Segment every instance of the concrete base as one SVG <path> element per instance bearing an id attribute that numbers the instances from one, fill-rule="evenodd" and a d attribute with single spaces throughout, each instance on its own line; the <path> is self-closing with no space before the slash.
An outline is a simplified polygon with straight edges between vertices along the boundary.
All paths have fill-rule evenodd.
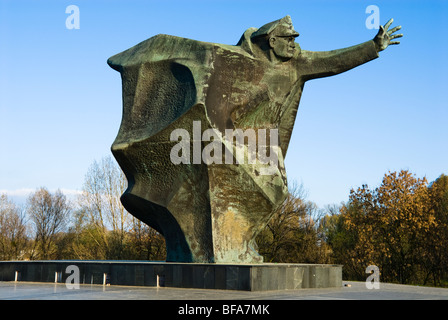
<path id="1" fill-rule="evenodd" d="M 6 261 L 0 262 L 0 281 L 17 281 L 73 283 L 78 275 L 80 284 L 105 284 L 116 285 L 173 287 L 254 291 L 281 290 L 308 288 L 319 288 L 342 287 L 342 265 L 294 264 L 206 264 L 129 261 L 101 261 L 63 260 L 61 261 Z M 73 270 L 79 271 L 76 275 Z"/>

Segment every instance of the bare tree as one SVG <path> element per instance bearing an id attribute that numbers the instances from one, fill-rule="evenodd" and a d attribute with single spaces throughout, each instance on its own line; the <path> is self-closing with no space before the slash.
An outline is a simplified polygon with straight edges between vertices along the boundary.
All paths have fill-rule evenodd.
<path id="1" fill-rule="evenodd" d="M 327 263 L 329 259 L 328 252 L 320 226 L 322 217 L 316 205 L 312 202 L 305 200 L 306 194 L 302 185 L 293 184 L 289 188 L 290 192 L 285 200 L 282 204 L 274 213 L 266 228 L 260 232 L 256 239 L 259 251 L 267 262 Z"/>
<path id="2" fill-rule="evenodd" d="M 121 169 L 111 156 L 106 156 L 99 162 L 95 161 L 90 167 L 85 177 L 82 194 L 78 198 L 79 209 L 75 214 L 75 227 L 77 231 L 76 240 L 73 244 L 73 250 L 78 258 L 103 259 L 131 259 L 164 260 L 166 253 L 164 237 L 150 227 L 128 213 L 122 205 L 120 199 L 127 186 L 127 181 Z"/>
<path id="3" fill-rule="evenodd" d="M 129 233 L 130 237 L 130 246 L 133 250 L 132 255 L 134 259 L 143 260 L 165 260 L 166 256 L 165 240 L 162 235 L 152 228 L 145 224 L 140 220 L 134 217 L 132 219 L 132 228 Z"/>
<path id="4" fill-rule="evenodd" d="M 0 197 L 0 260 L 19 260 L 24 258 L 28 240 L 27 235 L 27 228 L 23 211 L 11 201 L 9 201 L 6 195 L 2 194 Z"/>
<path id="5" fill-rule="evenodd" d="M 127 183 L 123 173 L 110 156 L 102 159 L 99 163 L 96 160 L 91 166 L 86 174 L 82 193 L 78 199 L 83 217 L 89 227 L 84 230 L 87 230 L 94 241 L 101 249 L 100 258 L 115 259 L 122 259 L 125 243 L 125 237 L 130 225 L 131 217 L 129 213 L 125 210 L 120 201 L 120 197 L 126 187 Z"/>
<path id="6" fill-rule="evenodd" d="M 52 195 L 47 189 L 42 187 L 29 196 L 27 203 L 27 211 L 34 225 L 35 231 L 35 248 L 37 248 L 37 252 L 36 257 L 42 259 L 50 259 L 55 250 L 54 246 L 54 242 L 56 234 L 63 231 L 68 220 L 71 209 L 65 195 L 59 189 Z M 34 253 L 31 257 L 34 258 Z"/>

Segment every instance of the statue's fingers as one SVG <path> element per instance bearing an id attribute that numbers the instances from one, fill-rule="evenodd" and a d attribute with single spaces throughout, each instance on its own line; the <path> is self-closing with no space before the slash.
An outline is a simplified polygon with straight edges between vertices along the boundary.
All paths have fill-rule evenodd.
<path id="1" fill-rule="evenodd" d="M 390 35 L 395 32 L 401 29 L 401 26 L 398 26 L 388 31 L 389 36 Z"/>
<path id="2" fill-rule="evenodd" d="M 403 34 L 396 34 L 398 35 L 394 35 L 390 36 L 390 39 L 400 38 L 403 37 Z"/>
<path id="3" fill-rule="evenodd" d="M 400 44 L 400 41 L 392 41 L 388 44 L 391 45 L 396 45 Z"/>
<path id="4" fill-rule="evenodd" d="M 392 18 L 385 24 L 384 29 L 387 30 L 388 30 L 388 29 L 393 22 L 393 18 Z"/>

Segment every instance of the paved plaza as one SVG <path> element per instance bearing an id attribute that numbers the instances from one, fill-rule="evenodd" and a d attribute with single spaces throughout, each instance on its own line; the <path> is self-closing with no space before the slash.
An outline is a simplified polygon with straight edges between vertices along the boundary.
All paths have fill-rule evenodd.
<path id="1" fill-rule="evenodd" d="M 342 287 L 326 289 L 309 289 L 256 292 L 225 290 L 187 289 L 125 286 L 80 285 L 79 289 L 69 289 L 63 284 L 23 282 L 0 282 L 0 300 L 448 300 L 448 289 L 402 285 L 382 283 L 379 289 L 367 289 L 364 282 L 344 282 Z"/>

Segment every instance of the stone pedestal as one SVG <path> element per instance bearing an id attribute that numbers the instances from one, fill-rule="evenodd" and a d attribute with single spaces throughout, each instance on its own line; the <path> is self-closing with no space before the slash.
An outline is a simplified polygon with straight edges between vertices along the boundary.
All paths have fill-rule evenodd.
<path id="1" fill-rule="evenodd" d="M 101 284 L 139 286 L 215 289 L 253 291 L 282 290 L 294 289 L 340 287 L 342 283 L 342 265 L 296 264 L 206 264 L 130 261 L 65 261 L 12 261 L 0 262 L 0 281 L 56 282 L 65 283 L 72 272 L 69 266 L 76 266 L 79 271 L 79 284 Z M 73 277 L 68 280 L 72 281 Z"/>

